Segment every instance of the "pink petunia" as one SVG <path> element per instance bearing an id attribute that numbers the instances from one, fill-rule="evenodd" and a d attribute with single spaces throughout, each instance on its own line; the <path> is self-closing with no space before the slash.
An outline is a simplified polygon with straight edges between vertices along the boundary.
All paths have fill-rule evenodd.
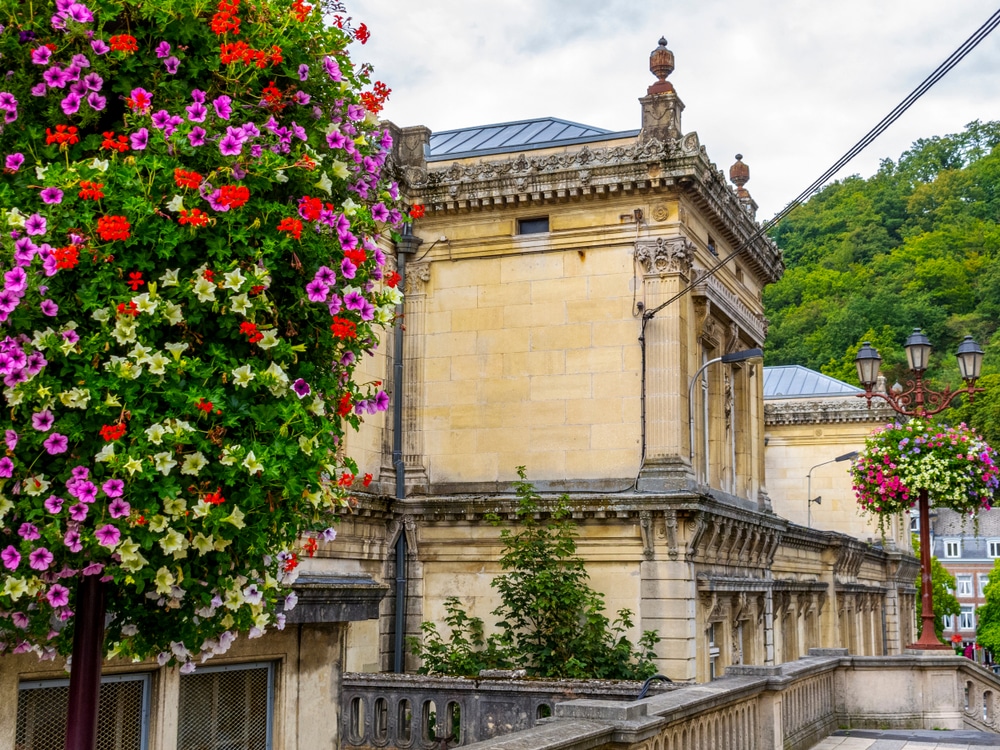
<path id="1" fill-rule="evenodd" d="M 19 437 L 17 432 L 13 429 L 9 429 L 5 431 L 5 442 L 8 449 L 12 451 L 15 449 L 18 442 Z"/>
<path id="2" fill-rule="evenodd" d="M 21 524 L 18 530 L 19 536 L 28 541 L 37 540 L 40 536 L 40 531 L 36 525 L 26 522 Z"/>
<path id="3" fill-rule="evenodd" d="M 45 547 L 40 547 L 29 553 L 29 564 L 32 569 L 42 571 L 48 570 L 54 559 L 54 555 Z"/>
<path id="4" fill-rule="evenodd" d="M 42 443 L 50 455 L 57 455 L 65 452 L 68 447 L 68 438 L 60 433 L 54 432 Z"/>
<path id="5" fill-rule="evenodd" d="M 46 594 L 46 598 L 51 606 L 56 607 L 66 606 L 69 601 L 69 589 L 59 584 L 53 584 Z"/>
<path id="6" fill-rule="evenodd" d="M 117 498 L 109 504 L 108 511 L 111 518 L 118 518 L 128 516 L 131 510 L 129 503 L 119 498 Z"/>
<path id="7" fill-rule="evenodd" d="M 113 498 L 117 498 L 122 496 L 124 487 L 123 481 L 119 479 L 109 479 L 102 485 L 102 489 L 107 496 Z"/>
<path id="8" fill-rule="evenodd" d="M 13 472 L 13 461 L 8 457 L 5 456 L 0 459 L 0 477 L 8 478 L 12 476 Z"/>
<path id="9" fill-rule="evenodd" d="M 108 524 L 94 531 L 96 538 L 101 546 L 112 548 L 117 544 L 120 539 L 120 530 L 111 524 Z"/>
<path id="10" fill-rule="evenodd" d="M 64 545 L 72 552 L 77 553 L 82 550 L 82 545 L 79 531 L 75 529 L 70 529 L 66 534 L 64 538 Z"/>
<path id="11" fill-rule="evenodd" d="M 42 411 L 33 413 L 31 419 L 32 425 L 35 430 L 44 432 L 49 430 L 52 426 L 54 422 L 54 418 L 50 410 L 44 408 Z"/>
<path id="12" fill-rule="evenodd" d="M 21 560 L 21 556 L 17 549 L 12 545 L 8 545 L 4 550 L 0 551 L 0 560 L 8 570 L 15 570 L 18 566 Z"/>
<path id="13" fill-rule="evenodd" d="M 61 512 L 65 500 L 62 498 L 51 494 L 44 503 L 44 507 L 49 513 L 55 515 Z"/>

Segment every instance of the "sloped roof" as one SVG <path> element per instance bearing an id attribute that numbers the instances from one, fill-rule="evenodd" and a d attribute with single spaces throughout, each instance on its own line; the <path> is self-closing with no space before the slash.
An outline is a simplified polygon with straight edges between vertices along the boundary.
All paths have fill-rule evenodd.
<path id="1" fill-rule="evenodd" d="M 764 366 L 764 399 L 782 399 L 855 395 L 864 392 L 859 388 L 799 365 Z"/>
<path id="2" fill-rule="evenodd" d="M 610 137 L 628 137 L 637 135 L 639 131 L 615 132 L 557 118 L 540 118 L 435 132 L 430 135 L 428 161 L 494 154 L 606 140 Z"/>

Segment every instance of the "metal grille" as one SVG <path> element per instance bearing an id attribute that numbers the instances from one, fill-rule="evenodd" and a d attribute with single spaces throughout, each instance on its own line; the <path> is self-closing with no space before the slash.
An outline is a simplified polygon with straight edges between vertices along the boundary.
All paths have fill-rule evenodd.
<path id="1" fill-rule="evenodd" d="M 99 699 L 97 750 L 145 750 L 147 746 L 148 718 L 149 674 L 102 677 Z M 19 689 L 15 746 L 20 750 L 63 750 L 65 742 L 66 717 L 69 689 L 69 680 L 46 680 L 20 683 Z"/>
<path id="2" fill-rule="evenodd" d="M 179 695 L 178 750 L 270 750 L 272 729 L 272 693 L 273 673 L 272 664 L 257 664 L 220 667 L 201 667 L 195 673 L 181 676 Z"/>

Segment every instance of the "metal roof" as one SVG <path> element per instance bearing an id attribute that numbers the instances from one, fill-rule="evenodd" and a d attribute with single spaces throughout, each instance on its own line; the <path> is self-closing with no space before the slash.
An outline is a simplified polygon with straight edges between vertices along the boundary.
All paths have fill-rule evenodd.
<path id="1" fill-rule="evenodd" d="M 616 132 L 555 118 L 534 119 L 436 132 L 431 134 L 427 159 L 431 161 L 502 153 L 607 140 L 616 137 L 632 137 L 638 134 L 639 130 Z"/>
<path id="2" fill-rule="evenodd" d="M 772 366 L 764 367 L 764 399 L 776 399 L 852 395 L 863 392 L 861 389 L 820 373 L 799 365 L 789 365 L 785 366 Z"/>

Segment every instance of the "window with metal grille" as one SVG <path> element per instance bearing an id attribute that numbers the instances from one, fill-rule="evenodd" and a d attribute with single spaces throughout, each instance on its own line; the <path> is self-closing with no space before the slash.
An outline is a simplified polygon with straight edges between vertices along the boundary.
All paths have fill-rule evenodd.
<path id="1" fill-rule="evenodd" d="M 102 676 L 99 700 L 97 749 L 102 750 L 145 750 L 148 746 L 150 674 Z M 19 750 L 63 750 L 65 741 L 66 718 L 69 690 L 69 679 L 21 682 L 19 686 L 15 747 Z"/>
<path id="2" fill-rule="evenodd" d="M 178 723 L 178 750 L 270 750 L 272 745 L 273 683 L 273 663 L 253 663 L 218 667 L 199 667 L 194 673 L 180 677 Z"/>

